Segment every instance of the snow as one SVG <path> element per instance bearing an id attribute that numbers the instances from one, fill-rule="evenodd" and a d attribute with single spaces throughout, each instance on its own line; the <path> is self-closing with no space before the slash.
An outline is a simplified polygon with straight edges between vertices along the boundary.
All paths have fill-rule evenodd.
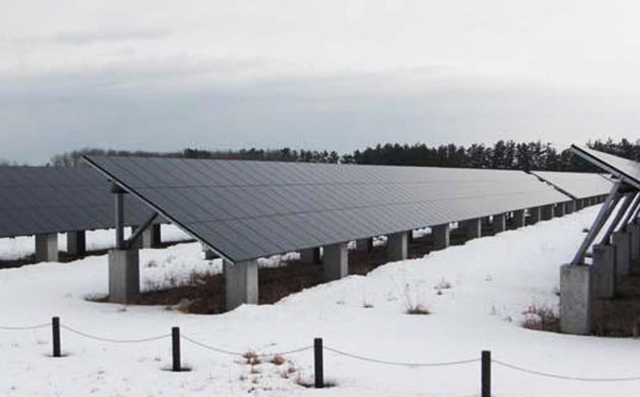
<path id="1" fill-rule="evenodd" d="M 365 277 L 353 276 L 303 291 L 273 305 L 243 306 L 233 312 L 212 316 L 183 314 L 164 307 L 142 307 L 90 302 L 84 298 L 107 293 L 107 256 L 91 257 L 65 264 L 45 263 L 0 271 L 0 326 L 20 326 L 47 323 L 53 315 L 60 316 L 62 324 L 92 335 L 117 339 L 137 339 L 169 334 L 172 326 L 179 326 L 183 334 L 207 345 L 238 352 L 274 353 L 312 345 L 313 337 L 323 337 L 325 346 L 366 357 L 410 363 L 444 362 L 479 358 L 481 350 L 492 350 L 493 358 L 534 370 L 581 377 L 620 377 L 640 375 L 640 346 L 636 340 L 570 336 L 522 329 L 525 309 L 531 304 L 558 306 L 557 291 L 559 267 L 572 258 L 599 208 L 595 207 L 533 226 L 471 241 L 418 259 L 386 264 Z M 64 358 L 51 359 L 51 330 L 45 328 L 26 331 L 0 330 L 0 394 L 4 396 L 205 396 L 217 395 L 298 396 L 479 396 L 479 363 L 442 367 L 389 366 L 363 361 L 325 351 L 325 376 L 337 386 L 322 391 L 300 387 L 297 380 L 310 381 L 313 375 L 313 359 L 311 350 L 285 357 L 290 360 L 280 367 L 266 362 L 252 367 L 240 358 L 207 350 L 182 340 L 183 363 L 193 370 L 179 373 L 165 371 L 171 366 L 171 341 L 166 338 L 145 343 L 111 343 L 85 338 L 62 329 Z M 636 396 L 639 382 L 581 382 L 544 378 L 493 365 L 493 393 L 497 396 L 607 395 Z M 193 272 L 220 271 L 220 260 L 205 261 L 198 243 L 186 243 L 163 249 L 141 251 L 141 274 L 143 287 L 172 277 L 187 277 Z M 405 315 L 407 300 L 427 306 L 432 315 Z M 4 241 L 0 246 L 2 257 L 13 255 L 18 248 Z"/>
<path id="2" fill-rule="evenodd" d="M 14 238 L 0 238 L 0 260 L 15 260 L 35 253 L 35 237 L 31 236 L 21 236 Z M 86 247 L 88 251 L 100 250 L 114 247 L 115 237 L 115 228 L 108 230 L 95 230 L 86 232 Z M 191 238 L 175 225 L 161 225 L 161 238 L 163 242 L 171 242 L 187 240 Z M 66 251 L 67 247 L 67 240 L 66 233 L 60 233 L 58 236 L 58 247 L 60 251 Z M 129 237 L 131 233 L 131 228 L 125 228 L 125 238 Z"/>

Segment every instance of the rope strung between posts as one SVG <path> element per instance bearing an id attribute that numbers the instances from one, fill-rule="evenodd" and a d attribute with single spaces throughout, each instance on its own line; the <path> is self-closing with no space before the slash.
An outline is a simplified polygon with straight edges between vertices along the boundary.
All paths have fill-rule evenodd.
<path id="1" fill-rule="evenodd" d="M 236 352 L 223 349 L 202 343 L 183 334 L 181 334 L 180 337 L 185 340 L 195 345 L 203 348 L 209 350 L 224 354 L 242 357 L 247 353 Z M 301 348 L 282 352 L 278 352 L 266 354 L 256 354 L 256 356 L 262 358 L 266 357 L 281 356 L 289 355 L 313 349 L 313 346 L 309 346 Z"/>
<path id="2" fill-rule="evenodd" d="M 14 327 L 6 326 L 0 326 L 0 330 L 13 331 L 33 330 L 38 329 L 49 327 L 52 325 L 49 323 L 45 323 L 47 324 L 43 324 L 31 326 Z"/>
<path id="3" fill-rule="evenodd" d="M 114 339 L 96 336 L 85 333 L 72 328 L 61 323 L 60 327 L 73 333 L 80 336 L 91 339 L 104 342 L 115 343 L 142 343 L 155 341 L 171 337 L 171 334 L 167 334 L 154 337 L 138 339 Z"/>
<path id="4" fill-rule="evenodd" d="M 416 363 L 398 362 L 388 361 L 366 357 L 357 355 L 350 353 L 344 352 L 324 345 L 324 349 L 333 353 L 355 359 L 379 364 L 395 366 L 418 367 L 439 367 L 461 365 L 475 363 L 481 361 L 480 358 L 447 362 L 433 363 Z"/>
<path id="5" fill-rule="evenodd" d="M 617 382 L 640 381 L 640 376 L 633 377 L 611 378 L 593 378 L 583 377 L 567 376 L 543 372 L 529 369 L 521 367 L 498 360 L 492 359 L 492 362 L 499 365 L 510 369 L 529 374 L 550 378 L 565 380 L 587 382 Z"/>

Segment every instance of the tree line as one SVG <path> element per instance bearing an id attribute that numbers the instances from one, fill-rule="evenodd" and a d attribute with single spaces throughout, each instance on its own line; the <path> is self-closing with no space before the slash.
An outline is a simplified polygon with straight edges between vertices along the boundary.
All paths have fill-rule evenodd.
<path id="1" fill-rule="evenodd" d="M 576 156 L 568 149 L 559 151 L 550 144 L 537 141 L 518 143 L 512 140 L 499 140 L 494 145 L 474 144 L 466 147 L 453 144 L 431 146 L 421 143 L 410 145 L 390 144 L 381 144 L 351 153 L 341 155 L 334 151 L 323 151 L 285 148 L 279 149 L 249 149 L 217 151 L 190 148 L 177 152 L 121 151 L 97 149 L 88 149 L 76 150 L 54 156 L 49 165 L 60 166 L 74 166 L 81 165 L 80 159 L 85 155 L 130 156 L 157 157 L 197 159 L 223 159 L 267 161 L 391 165 L 461 168 L 503 169 L 510 170 L 545 171 L 598 172 L 595 167 Z M 625 138 L 617 142 L 610 139 L 603 141 L 599 140 L 586 143 L 588 147 L 640 162 L 640 141 L 632 143 Z"/>

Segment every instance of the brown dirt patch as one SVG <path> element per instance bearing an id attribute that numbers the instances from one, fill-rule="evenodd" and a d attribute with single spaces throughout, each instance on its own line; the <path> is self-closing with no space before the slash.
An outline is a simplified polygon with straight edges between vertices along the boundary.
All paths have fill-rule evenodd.
<path id="1" fill-rule="evenodd" d="M 220 274 L 199 276 L 194 275 L 188 285 L 146 292 L 130 303 L 145 305 L 160 305 L 176 308 L 184 312 L 202 314 L 217 314 L 225 311 L 226 302 L 224 277 Z M 265 268 L 259 269 L 259 304 L 273 304 L 285 297 L 320 284 L 324 282 L 322 264 L 305 264 L 298 261 L 290 261 L 285 266 L 274 268 Z M 349 274 L 365 275 L 383 264 L 389 262 L 387 251 L 385 246 L 374 247 L 371 252 L 349 251 Z M 429 253 L 433 248 L 433 243 L 430 235 L 422 238 L 413 240 L 409 245 L 409 258 L 419 258 Z M 460 245 L 467 241 L 464 235 L 455 231 L 451 235 L 451 245 Z"/>

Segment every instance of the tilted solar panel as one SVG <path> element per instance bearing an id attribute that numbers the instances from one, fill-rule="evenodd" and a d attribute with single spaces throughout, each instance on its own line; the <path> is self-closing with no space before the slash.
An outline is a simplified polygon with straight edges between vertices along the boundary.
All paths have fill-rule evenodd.
<path id="1" fill-rule="evenodd" d="M 93 169 L 65 167 L 24 167 L 2 166 L 0 170 L 0 237 L 9 237 L 38 234 L 113 228 L 115 224 L 114 195 L 110 193 L 111 184 L 101 175 Z M 143 223 L 153 212 L 135 198 L 127 197 L 125 208 L 125 221 L 127 225 L 138 225 Z"/>
<path id="2" fill-rule="evenodd" d="M 570 195 L 575 199 L 580 199 L 608 194 L 613 187 L 613 183 L 610 179 L 606 178 L 599 174 L 589 173 L 567 172 L 533 171 L 531 173 L 557 188 L 561 191 Z"/>
<path id="3" fill-rule="evenodd" d="M 617 177 L 625 180 L 636 188 L 640 189 L 640 163 L 613 155 L 590 149 L 574 145 L 570 148 L 577 154 L 606 171 L 611 173 Z"/>
<path id="4" fill-rule="evenodd" d="M 315 164 L 237 161 L 102 157 L 88 156 L 86 160 L 133 194 L 137 196 L 195 237 L 208 244 L 223 257 L 235 262 L 286 252 L 469 219 L 566 201 L 571 199 L 530 175 L 517 171 Z"/>

